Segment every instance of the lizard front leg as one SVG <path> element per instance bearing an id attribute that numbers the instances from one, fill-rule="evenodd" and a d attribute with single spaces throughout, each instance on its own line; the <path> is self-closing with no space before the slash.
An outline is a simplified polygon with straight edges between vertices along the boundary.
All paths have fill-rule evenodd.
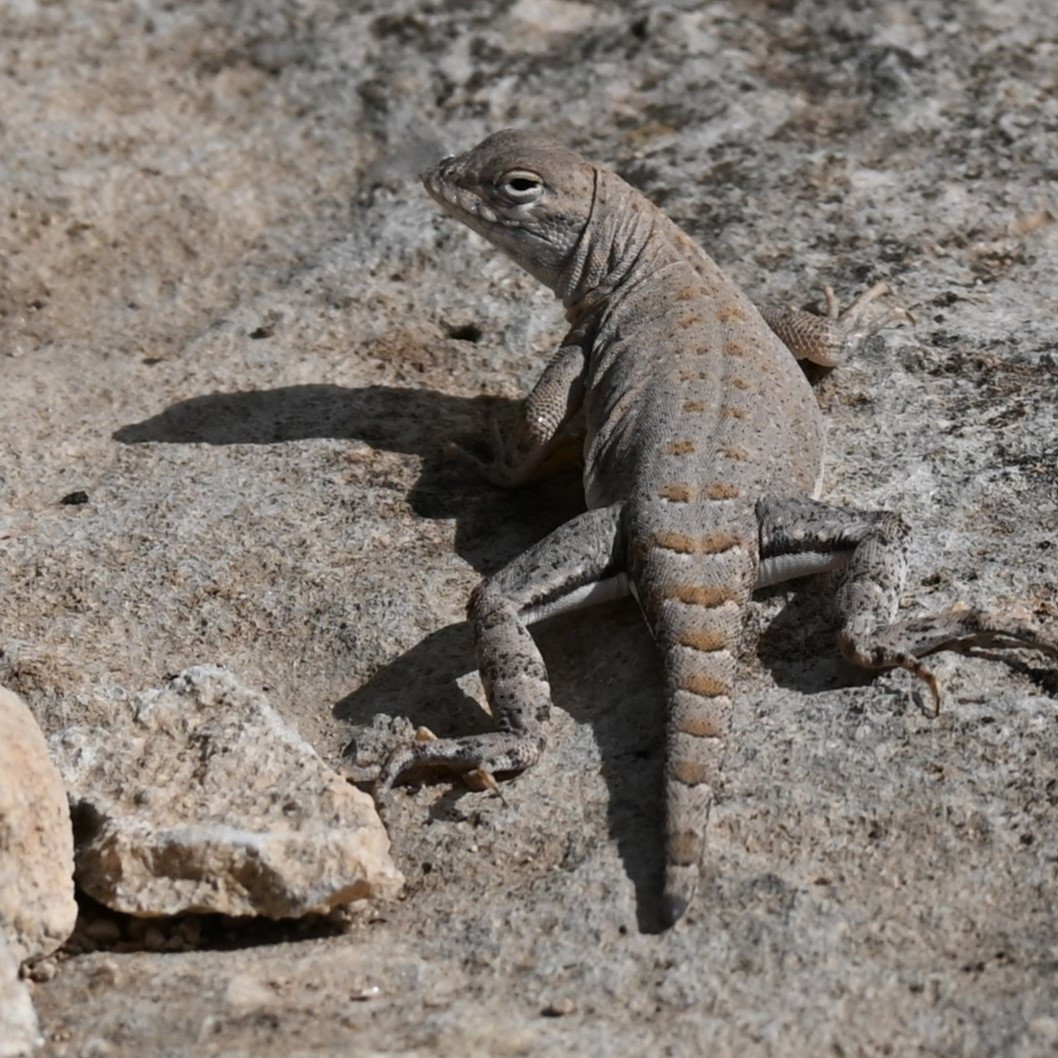
<path id="1" fill-rule="evenodd" d="M 764 500 L 757 505 L 760 526 L 762 569 L 767 584 L 828 568 L 844 567 L 835 602 L 839 619 L 838 644 L 844 655 L 855 664 L 869 669 L 905 668 L 928 684 L 937 711 L 942 704 L 939 681 L 921 659 L 942 651 L 965 652 L 974 648 L 1029 649 L 1058 659 L 1058 639 L 1025 622 L 999 618 L 987 612 L 967 607 L 896 621 L 899 596 L 906 578 L 906 555 L 910 532 L 906 522 L 894 512 L 848 512 L 811 500 Z M 786 576 L 776 574 L 785 568 Z"/>
<path id="2" fill-rule="evenodd" d="M 474 771 L 484 774 L 487 784 L 492 774 L 518 772 L 535 763 L 546 745 L 545 725 L 552 707 L 546 667 L 526 625 L 534 618 L 587 602 L 591 587 L 621 580 L 625 564 L 623 539 L 619 529 L 622 507 L 618 505 L 591 510 L 565 524 L 484 581 L 473 591 L 468 607 L 482 681 L 499 730 L 477 736 L 416 742 L 395 751 L 383 766 L 374 791 L 381 806 L 389 788 L 415 767 L 437 765 L 462 773 Z M 595 598 L 609 597 L 605 591 Z"/>
<path id="3" fill-rule="evenodd" d="M 883 281 L 873 285 L 842 311 L 832 287 L 825 285 L 823 291 L 827 307 L 825 316 L 791 306 L 761 308 L 761 313 L 771 329 L 799 360 L 807 360 L 825 367 L 836 367 L 855 352 L 866 338 L 884 328 L 915 321 L 910 312 L 896 305 L 891 305 L 879 311 L 869 311 L 874 303 L 891 293 L 891 288 Z"/>
<path id="4" fill-rule="evenodd" d="M 445 449 L 445 458 L 469 463 L 490 482 L 506 487 L 520 486 L 547 475 L 565 463 L 580 450 L 580 439 L 574 426 L 582 402 L 585 361 L 584 347 L 578 334 L 571 331 L 523 403 L 519 417 L 505 435 L 493 421 L 492 428 L 493 451 L 491 460 L 485 462 L 453 443 Z"/>

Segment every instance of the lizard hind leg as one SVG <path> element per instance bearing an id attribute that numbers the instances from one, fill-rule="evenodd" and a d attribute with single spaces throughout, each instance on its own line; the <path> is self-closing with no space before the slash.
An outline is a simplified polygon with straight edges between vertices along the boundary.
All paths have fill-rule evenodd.
<path id="1" fill-rule="evenodd" d="M 562 526 L 481 583 L 472 593 L 468 608 L 483 685 L 498 728 L 493 732 L 461 738 L 420 740 L 397 749 L 383 765 L 374 789 L 376 801 L 383 808 L 388 790 L 413 770 L 434 766 L 465 774 L 475 772 L 486 787 L 496 791 L 493 775 L 519 772 L 537 762 L 546 744 L 546 723 L 552 706 L 546 667 L 526 625 L 540 612 L 559 612 L 565 599 L 582 601 L 590 595 L 582 589 L 600 582 L 615 581 L 623 568 L 624 554 L 620 532 L 621 505 L 586 512 Z"/>
<path id="2" fill-rule="evenodd" d="M 824 284 L 823 292 L 827 307 L 825 316 L 791 306 L 761 308 L 761 312 L 771 329 L 799 360 L 807 360 L 824 367 L 835 367 L 853 355 L 865 339 L 885 328 L 915 322 L 912 314 L 900 306 L 892 304 L 875 311 L 874 304 L 892 293 L 888 284 L 882 280 L 866 290 L 842 311 L 832 288 Z"/>
<path id="3" fill-rule="evenodd" d="M 911 531 L 899 515 L 886 511 L 868 512 L 846 511 L 810 500 L 765 500 L 758 504 L 763 567 L 789 556 L 802 557 L 801 568 L 810 573 L 813 562 L 820 569 L 843 564 L 842 578 L 835 599 L 839 619 L 838 644 L 843 654 L 857 666 L 878 670 L 902 667 L 927 683 L 936 711 L 940 709 L 942 697 L 939 682 L 922 659 L 943 651 L 965 652 L 979 648 L 1036 650 L 1058 659 L 1058 639 L 1023 621 L 1000 618 L 984 611 L 962 606 L 944 612 L 895 621 L 899 600 L 906 576 L 906 553 Z M 791 570 L 799 563 L 787 562 Z"/>
<path id="4" fill-rule="evenodd" d="M 858 618 L 846 619 L 838 635 L 839 646 L 848 659 L 865 668 L 903 667 L 925 681 L 930 690 L 935 713 L 940 713 L 943 696 L 939 681 L 920 659 L 944 651 L 968 652 L 977 649 L 1034 650 L 1058 659 L 1058 637 L 1049 637 L 1029 623 L 1001 618 L 982 610 L 960 605 L 947 611 L 909 619 L 871 630 L 865 629 Z"/>

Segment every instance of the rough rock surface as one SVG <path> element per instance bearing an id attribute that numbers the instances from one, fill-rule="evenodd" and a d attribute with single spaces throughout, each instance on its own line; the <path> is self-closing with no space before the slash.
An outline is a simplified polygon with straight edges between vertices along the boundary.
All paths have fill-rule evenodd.
<path id="1" fill-rule="evenodd" d="M 9 944 L 4 931 L 0 930 L 0 1058 L 23 1058 L 30 1055 L 40 1040 L 38 1021 L 27 986 L 19 977 L 19 960 Z"/>
<path id="2" fill-rule="evenodd" d="M 403 881 L 390 860 L 388 840 L 370 799 L 329 768 L 260 695 L 245 689 L 225 670 L 204 666 L 185 671 L 163 687 L 137 696 L 126 723 L 104 728 L 74 726 L 51 739 L 52 750 L 67 785 L 77 825 L 76 878 L 83 891 L 114 910 L 141 916 L 169 916 L 189 912 L 285 918 L 330 911 L 355 900 L 395 897 Z"/>
<path id="3" fill-rule="evenodd" d="M 475 581 L 577 509 L 575 480 L 507 494 L 440 460 L 444 443 L 485 438 L 488 415 L 529 386 L 562 332 L 561 313 L 547 293 L 430 204 L 415 171 L 505 125 L 542 124 L 619 171 L 672 214 L 757 298 L 804 302 L 824 279 L 844 298 L 885 277 L 918 314 L 918 327 L 886 334 L 820 386 L 830 428 L 826 496 L 841 504 L 901 509 L 916 529 L 905 612 L 992 601 L 1055 621 L 1058 520 L 1058 18 L 1053 0 L 691 0 L 442 2 L 435 0 L 93 0 L 64 4 L 0 3 L 0 423 L 0 513 L 0 681 L 22 693 L 49 735 L 73 724 L 105 725 L 126 706 L 117 690 L 147 687 L 207 658 L 266 692 L 327 763 L 338 768 L 347 741 L 381 742 L 386 715 L 445 734 L 484 727 L 463 613 Z M 737 730 L 711 835 L 711 874 L 698 907 L 675 933 L 649 933 L 658 866 L 660 692 L 653 649 L 631 604 L 557 620 L 539 631 L 557 702 L 548 754 L 497 799 L 440 784 L 395 797 L 391 834 L 408 897 L 336 937 L 242 950 L 100 952 L 73 957 L 33 991 L 52 1055 L 237 1054 L 551 1054 L 1037 1056 L 1057 1046 L 1058 685 L 1040 659 L 941 658 L 948 707 L 933 720 L 902 673 L 870 679 L 845 667 L 834 650 L 823 584 L 761 597 L 745 646 Z"/>
<path id="4" fill-rule="evenodd" d="M 73 879 L 73 840 L 68 802 L 60 776 L 48 753 L 47 744 L 29 709 L 16 695 L 0 686 L 0 936 L 5 936 L 16 963 L 49 953 L 59 946 L 72 932 L 77 916 Z"/>

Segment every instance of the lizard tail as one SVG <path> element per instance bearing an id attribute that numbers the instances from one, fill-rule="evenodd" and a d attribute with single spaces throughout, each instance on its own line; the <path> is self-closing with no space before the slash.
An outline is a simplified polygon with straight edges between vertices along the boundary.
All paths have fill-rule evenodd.
<path id="1" fill-rule="evenodd" d="M 666 828 L 663 909 L 668 926 L 683 916 L 697 889 L 705 845 L 706 828 L 715 790 L 719 785 L 730 726 L 734 669 L 734 641 L 724 630 L 715 630 L 707 650 L 685 645 L 690 638 L 701 639 L 710 633 L 698 627 L 670 630 L 676 634 L 676 642 L 664 652 L 668 681 L 668 714 L 664 778 Z"/>
<path id="2" fill-rule="evenodd" d="M 755 539 L 745 540 L 744 528 L 733 516 L 724 527 L 705 534 L 669 530 L 636 536 L 640 546 L 631 546 L 632 573 L 644 611 L 662 653 L 668 709 L 664 776 L 666 825 L 663 909 L 667 925 L 672 925 L 686 912 L 699 882 L 709 811 L 719 782 L 731 721 L 737 645 L 754 578 Z M 712 509 L 686 512 L 688 526 L 722 522 L 718 511 Z"/>

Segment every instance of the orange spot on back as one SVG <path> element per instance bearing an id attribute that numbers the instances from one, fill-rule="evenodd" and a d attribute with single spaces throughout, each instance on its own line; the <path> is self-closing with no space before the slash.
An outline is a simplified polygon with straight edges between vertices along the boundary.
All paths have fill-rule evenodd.
<path id="1" fill-rule="evenodd" d="M 688 502 L 692 499 L 693 493 L 693 489 L 691 485 L 687 483 L 674 483 L 662 486 L 658 493 L 659 498 L 665 499 L 675 502 Z"/>
<path id="2" fill-rule="evenodd" d="M 717 608 L 729 602 L 739 602 L 739 595 L 733 588 L 721 586 L 685 585 L 674 584 L 662 587 L 660 591 L 662 598 L 709 608 Z"/>
<path id="3" fill-rule="evenodd" d="M 737 406 L 732 406 L 728 405 L 721 408 L 721 415 L 744 421 L 749 418 L 749 411 L 743 407 Z"/>
<path id="4" fill-rule="evenodd" d="M 670 774 L 684 784 L 691 786 L 700 785 L 709 781 L 711 770 L 708 763 L 691 759 L 674 759 L 669 761 L 668 769 Z"/>
<path id="5" fill-rule="evenodd" d="M 718 482 L 706 486 L 702 491 L 702 495 L 706 498 L 714 500 L 726 500 L 740 497 L 742 493 L 740 487 L 727 483 Z"/>
<path id="6" fill-rule="evenodd" d="M 670 531 L 654 533 L 649 542 L 651 546 L 683 554 L 719 554 L 741 544 L 739 537 L 729 533 L 715 533 L 700 537 L 695 537 L 685 533 Z"/>
<path id="7" fill-rule="evenodd" d="M 747 390 L 752 388 L 752 383 L 749 381 L 739 376 L 729 376 L 723 380 L 725 384 L 727 384 L 741 390 Z"/>
<path id="8" fill-rule="evenodd" d="M 734 340 L 730 340 L 725 343 L 723 349 L 724 353 L 733 357 L 744 357 L 747 353 L 747 347 L 740 342 Z"/>
<path id="9" fill-rule="evenodd" d="M 666 844 L 666 860 L 670 865 L 686 867 L 698 865 L 704 848 L 704 842 L 701 836 L 691 831 L 685 831 L 669 835 Z"/>
<path id="10" fill-rule="evenodd" d="M 726 446 L 719 451 L 727 458 L 737 461 L 747 461 L 751 458 L 749 452 L 740 446 Z"/>
<path id="11" fill-rule="evenodd" d="M 681 733 L 697 738 L 722 738 L 727 733 L 716 723 L 714 719 L 707 716 L 693 715 L 683 715 L 676 718 L 673 725 L 675 729 Z"/>
<path id="12" fill-rule="evenodd" d="M 680 634 L 677 643 L 681 646 L 704 652 L 714 652 L 728 649 L 730 645 L 727 636 L 721 632 L 704 630 L 688 629 Z"/>
<path id="13" fill-rule="evenodd" d="M 708 406 L 707 402 L 699 400 L 689 400 L 684 402 L 682 410 L 688 413 L 697 413 L 704 412 Z"/>
<path id="14" fill-rule="evenodd" d="M 698 542 L 698 552 L 705 554 L 719 554 L 739 546 L 741 542 L 739 537 L 731 533 L 717 532 L 701 537 Z"/>
<path id="15" fill-rule="evenodd" d="M 739 322 L 744 321 L 748 318 L 745 312 L 736 304 L 729 304 L 722 307 L 717 314 L 717 319 L 724 323 Z"/>
<path id="16" fill-rule="evenodd" d="M 657 532 L 651 538 L 652 546 L 677 553 L 688 554 L 695 553 L 698 549 L 698 543 L 696 539 L 687 534 L 678 532 Z"/>
<path id="17" fill-rule="evenodd" d="M 730 695 L 731 689 L 726 682 L 704 674 L 687 674 L 680 681 L 678 685 L 681 689 L 706 698 L 713 698 Z"/>
<path id="18" fill-rule="evenodd" d="M 689 440 L 682 440 L 670 443 L 666 449 L 667 454 L 676 455 L 683 455 L 693 453 L 697 450 L 694 442 Z"/>

